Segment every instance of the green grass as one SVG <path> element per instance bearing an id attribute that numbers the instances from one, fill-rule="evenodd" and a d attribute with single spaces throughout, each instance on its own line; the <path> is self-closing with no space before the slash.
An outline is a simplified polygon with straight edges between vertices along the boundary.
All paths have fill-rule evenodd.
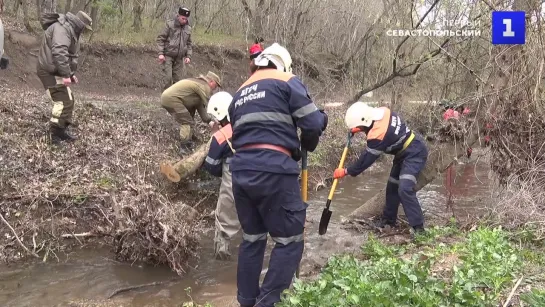
<path id="1" fill-rule="evenodd" d="M 114 23 L 112 22 L 103 24 L 101 29 L 94 33 L 92 40 L 98 42 L 126 45 L 132 46 L 137 45 L 154 45 L 156 41 L 157 36 L 164 26 L 164 21 L 157 21 L 152 25 L 149 20 L 144 20 L 142 29 L 136 33 L 132 27 L 132 21 L 127 21 L 122 24 L 119 22 Z M 235 48 L 243 48 L 247 45 L 243 36 L 233 36 L 217 32 L 204 33 L 205 29 L 201 27 L 193 28 L 192 36 L 192 40 L 195 45 L 218 45 Z M 89 34 L 86 38 L 89 39 Z"/>
<path id="2" fill-rule="evenodd" d="M 331 258 L 317 280 L 306 282 L 298 280 L 291 289 L 284 293 L 282 302 L 275 306 L 281 307 L 296 306 L 468 306 L 497 306 L 502 302 L 526 267 L 524 261 L 530 258 L 542 262 L 537 253 L 521 252 L 510 239 L 510 234 L 499 228 L 494 229 L 483 227 L 468 233 L 463 233 L 452 227 L 434 227 L 425 235 L 417 238 L 414 243 L 406 245 L 386 245 L 371 237 L 369 241 L 363 246 L 361 255 L 339 255 Z M 545 298 L 545 292 L 539 291 L 525 295 L 527 300 L 542 302 Z"/>

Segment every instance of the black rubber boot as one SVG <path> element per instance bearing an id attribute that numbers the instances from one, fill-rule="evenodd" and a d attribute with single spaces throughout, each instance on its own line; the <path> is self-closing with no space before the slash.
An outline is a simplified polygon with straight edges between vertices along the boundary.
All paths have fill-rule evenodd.
<path id="1" fill-rule="evenodd" d="M 191 141 L 189 142 L 183 142 L 180 144 L 179 153 L 180 156 L 185 157 L 191 154 L 192 152 L 192 143 Z"/>
<path id="2" fill-rule="evenodd" d="M 77 138 L 71 135 L 66 132 L 66 128 L 63 128 L 53 125 L 50 126 L 50 130 L 51 138 L 52 142 L 57 143 L 62 141 L 71 142 L 75 141 Z"/>
<path id="3" fill-rule="evenodd" d="M 384 228 L 387 226 L 388 226 L 393 228 L 397 226 L 396 222 L 383 218 L 385 217 L 380 217 L 379 219 L 374 221 L 374 226 L 380 228 Z"/>
<path id="4" fill-rule="evenodd" d="M 422 225 L 418 225 L 413 227 L 413 232 L 411 234 L 411 239 L 414 240 L 415 240 L 416 237 L 423 235 L 425 235 L 426 232 L 424 226 Z"/>

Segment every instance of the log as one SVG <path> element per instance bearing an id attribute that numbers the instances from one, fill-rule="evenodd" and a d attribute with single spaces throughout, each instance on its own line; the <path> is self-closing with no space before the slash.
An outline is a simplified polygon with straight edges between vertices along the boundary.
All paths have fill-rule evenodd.
<path id="1" fill-rule="evenodd" d="M 177 182 L 188 177 L 196 172 L 202 165 L 208 153 L 208 152 L 212 139 L 211 137 L 208 142 L 201 145 L 194 151 L 191 155 L 184 159 L 182 159 L 175 163 L 162 162 L 160 165 L 160 170 L 169 180 L 173 182 Z"/>
<path id="2" fill-rule="evenodd" d="M 450 144 L 438 144 L 432 147 L 428 155 L 428 160 L 424 169 L 417 178 L 417 185 L 414 187 L 417 192 L 436 178 L 438 174 L 443 172 L 459 158 L 466 154 L 466 149 L 476 143 L 478 139 L 477 129 L 474 130 L 466 144 L 458 144 L 458 146 L 454 146 Z M 377 194 L 367 201 L 361 206 L 342 219 L 342 223 L 350 223 L 354 221 L 381 215 L 385 205 L 385 189 L 381 189 Z M 404 211 L 400 205 L 398 215 L 404 215 Z"/>

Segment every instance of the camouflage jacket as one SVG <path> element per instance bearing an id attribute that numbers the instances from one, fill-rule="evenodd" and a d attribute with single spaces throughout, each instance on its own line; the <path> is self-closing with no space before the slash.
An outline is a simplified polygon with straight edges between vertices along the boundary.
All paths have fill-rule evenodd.
<path id="1" fill-rule="evenodd" d="M 66 78 L 70 77 L 77 69 L 77 59 L 80 46 L 79 41 L 79 37 L 86 25 L 79 21 L 75 15 L 68 13 L 66 15 L 60 14 L 58 21 L 51 25 L 44 33 L 43 40 L 39 51 L 38 62 L 39 69 L 47 72 L 53 75 Z"/>
<path id="2" fill-rule="evenodd" d="M 159 55 L 163 55 L 178 59 L 185 57 L 191 58 L 192 54 L 191 27 L 189 24 L 182 26 L 176 18 L 175 19 L 167 21 L 165 27 L 158 36 L 156 41 Z"/>
<path id="3" fill-rule="evenodd" d="M 190 112 L 194 112 L 195 109 L 199 114 L 203 122 L 207 123 L 212 120 L 207 112 L 206 107 L 210 98 L 212 94 L 212 91 L 206 81 L 200 78 L 190 78 L 181 80 L 177 86 L 178 91 L 175 94 L 182 100 L 183 104 Z"/>

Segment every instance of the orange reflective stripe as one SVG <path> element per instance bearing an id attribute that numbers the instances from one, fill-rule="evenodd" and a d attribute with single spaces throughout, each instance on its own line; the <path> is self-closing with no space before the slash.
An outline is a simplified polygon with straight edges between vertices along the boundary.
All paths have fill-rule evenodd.
<path id="1" fill-rule="evenodd" d="M 215 132 L 213 136 L 217 141 L 219 145 L 222 145 L 227 140 L 231 138 L 233 133 L 231 124 L 229 124 L 221 128 L 216 132 Z"/>
<path id="2" fill-rule="evenodd" d="M 284 147 L 271 144 L 248 144 L 250 145 L 246 145 L 242 146 L 242 149 L 267 149 L 274 150 L 276 151 L 281 152 L 291 157 L 292 155 L 290 151 Z"/>
<path id="3" fill-rule="evenodd" d="M 284 72 L 282 72 L 276 69 L 260 69 L 255 72 L 238 90 L 239 90 L 248 85 L 261 80 L 268 79 L 274 79 L 286 82 L 290 80 L 294 75 L 290 73 Z"/>
<path id="4" fill-rule="evenodd" d="M 380 108 L 385 110 L 384 115 L 382 119 L 374 122 L 373 127 L 369 132 L 367 136 L 367 139 L 374 139 L 382 141 L 388 129 L 391 115 L 391 110 L 385 107 Z"/>

